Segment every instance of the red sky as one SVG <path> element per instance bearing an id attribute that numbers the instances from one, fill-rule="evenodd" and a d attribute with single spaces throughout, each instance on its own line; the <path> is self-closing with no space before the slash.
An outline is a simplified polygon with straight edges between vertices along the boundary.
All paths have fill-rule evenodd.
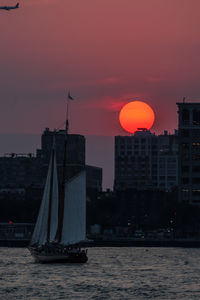
<path id="1" fill-rule="evenodd" d="M 45 127 L 61 127 L 65 120 L 66 90 L 70 89 L 72 96 L 77 99 L 70 104 L 71 120 L 70 124 L 71 132 L 89 135 L 97 135 L 110 136 L 126 134 L 119 125 L 118 114 L 121 107 L 131 99 L 141 99 L 151 105 L 156 115 L 156 121 L 152 131 L 159 133 L 166 129 L 172 132 L 177 126 L 177 113 L 176 102 L 182 100 L 183 96 L 187 96 L 191 101 L 198 101 L 200 97 L 200 86 L 199 82 L 200 74 L 200 0 L 194 0 L 83 0 L 19 0 L 21 8 L 9 12 L 0 11 L 0 116 L 0 134 L 22 133 L 41 134 Z M 11 0 L 0 0 L 0 5 L 13 5 L 17 1 Z"/>

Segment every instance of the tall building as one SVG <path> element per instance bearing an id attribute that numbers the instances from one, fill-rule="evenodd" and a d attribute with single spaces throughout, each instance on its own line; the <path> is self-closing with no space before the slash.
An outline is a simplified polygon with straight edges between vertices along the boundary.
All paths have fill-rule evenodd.
<path id="1" fill-rule="evenodd" d="M 43 174 L 47 172 L 48 165 L 50 157 L 54 139 L 55 137 L 56 160 L 57 158 L 58 175 L 61 180 L 62 174 L 63 163 L 64 153 L 64 145 L 65 139 L 67 140 L 66 151 L 66 178 L 68 179 L 72 177 L 85 168 L 86 172 L 87 189 L 93 189 L 97 191 L 101 191 L 102 187 L 102 169 L 94 166 L 86 166 L 85 161 L 85 138 L 83 135 L 75 134 L 66 134 L 66 130 L 60 130 L 56 132 L 54 131 L 50 131 L 49 128 L 46 128 L 41 137 L 41 149 L 37 149 L 37 157 L 41 159 L 43 163 L 43 167 L 44 171 Z"/>
<path id="2" fill-rule="evenodd" d="M 141 190 L 148 189 L 170 190 L 178 184 L 178 149 L 177 134 L 169 135 L 166 130 L 163 135 L 156 136 L 156 135 L 145 129 L 143 129 L 136 132 L 131 136 L 115 136 L 115 176 L 114 189 L 117 190 L 132 188 Z"/>
<path id="3" fill-rule="evenodd" d="M 179 145 L 179 200 L 187 203 L 200 205 L 200 103 L 177 103 L 178 109 L 178 123 Z"/>
<path id="4" fill-rule="evenodd" d="M 66 175 L 67 179 L 73 176 L 85 168 L 85 138 L 83 135 L 75 134 L 66 134 L 66 130 L 50 131 L 49 128 L 46 128 L 41 137 L 41 149 L 37 149 L 37 157 L 42 159 L 43 164 L 44 168 L 48 166 L 54 139 L 55 137 L 55 142 L 56 156 L 58 168 L 58 173 L 59 179 L 62 175 L 62 170 L 64 154 L 64 145 L 65 139 L 67 140 L 66 153 Z"/>
<path id="5" fill-rule="evenodd" d="M 156 189 L 162 190 L 165 191 L 171 191 L 173 188 L 178 186 L 178 133 L 176 129 L 174 134 L 170 134 L 166 131 L 165 130 L 163 134 L 157 136 L 158 142 L 157 164 L 158 165 Z"/>

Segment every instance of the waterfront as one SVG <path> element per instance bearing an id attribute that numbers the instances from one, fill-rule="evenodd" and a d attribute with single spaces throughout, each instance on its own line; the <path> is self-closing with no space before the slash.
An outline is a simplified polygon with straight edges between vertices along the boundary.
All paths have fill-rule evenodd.
<path id="1" fill-rule="evenodd" d="M 5 300 L 20 299 L 34 300 L 45 299 L 157 299 L 161 300 L 168 299 L 200 299 L 200 290 L 199 286 L 200 276 L 200 248 L 136 248 L 132 247 L 124 248 L 89 248 L 89 259 L 88 263 L 80 265 L 72 264 L 55 264 L 43 265 L 34 263 L 32 258 L 26 248 L 1 248 L 0 250 L 0 278 L 1 282 L 0 293 L 0 298 Z"/>

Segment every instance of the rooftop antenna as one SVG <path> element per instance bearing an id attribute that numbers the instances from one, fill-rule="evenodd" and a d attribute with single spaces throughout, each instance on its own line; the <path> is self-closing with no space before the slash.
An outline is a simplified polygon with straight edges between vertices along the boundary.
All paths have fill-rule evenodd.
<path id="1" fill-rule="evenodd" d="M 68 134 L 69 124 L 69 100 L 74 100 L 74 97 L 73 99 L 70 93 L 70 91 L 68 91 L 67 105 L 66 120 L 66 129 L 65 127 L 66 131 L 66 134 Z"/>

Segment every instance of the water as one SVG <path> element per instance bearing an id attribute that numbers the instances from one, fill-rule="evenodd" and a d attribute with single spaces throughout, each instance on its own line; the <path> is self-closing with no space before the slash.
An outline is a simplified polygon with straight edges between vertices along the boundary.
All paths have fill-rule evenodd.
<path id="1" fill-rule="evenodd" d="M 0 248 L 0 299 L 5 300 L 19 299 L 34 300 L 57 299 L 103 299 L 156 299 L 160 300 L 169 299 L 183 300 L 200 299 L 200 249 L 174 248 L 90 248 L 88 252 L 89 254 L 89 261 L 85 264 L 36 264 L 26 248 Z"/>

